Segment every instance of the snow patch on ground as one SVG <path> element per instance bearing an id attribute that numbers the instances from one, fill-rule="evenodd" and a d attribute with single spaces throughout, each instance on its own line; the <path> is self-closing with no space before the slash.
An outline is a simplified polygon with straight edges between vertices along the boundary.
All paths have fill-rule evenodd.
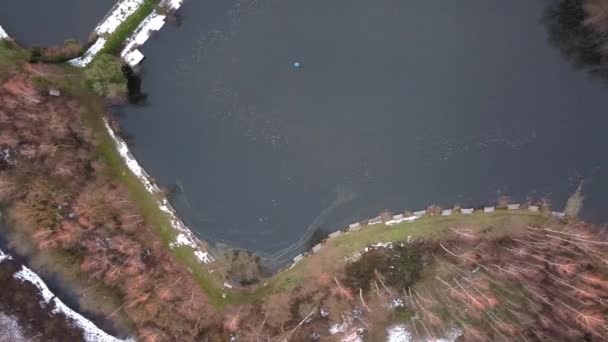
<path id="1" fill-rule="evenodd" d="M 10 255 L 6 254 L 0 249 L 0 262 L 4 261 L 5 260 L 10 260 L 13 258 Z"/>
<path id="2" fill-rule="evenodd" d="M 100 35 L 113 33 L 124 21 L 127 18 L 131 15 L 143 4 L 144 0 L 122 0 L 117 3 L 112 9 L 108 15 L 101 21 L 95 29 L 95 32 Z"/>
<path id="3" fill-rule="evenodd" d="M 349 256 L 344 257 L 345 262 L 354 262 L 358 260 L 364 254 L 368 252 L 373 250 L 382 248 L 391 249 L 395 246 L 400 246 L 402 247 L 415 242 L 415 240 L 412 236 L 408 236 L 405 242 L 378 242 L 370 245 Z"/>
<path id="4" fill-rule="evenodd" d="M 400 324 L 392 326 L 387 329 L 387 342 L 408 342 L 419 341 L 432 342 L 430 341 L 439 342 L 454 342 L 462 335 L 462 331 L 458 329 L 452 329 L 444 336 L 436 339 L 430 338 L 416 339 L 413 335 L 407 328 L 405 325 Z"/>
<path id="5" fill-rule="evenodd" d="M 148 40 L 153 33 L 160 30 L 166 24 L 166 15 L 159 14 L 155 9 L 135 30 L 127 40 L 124 48 L 121 53 L 121 56 L 124 61 L 132 67 L 138 65 L 144 59 L 144 55 L 137 49 L 141 46 Z M 175 11 L 181 7 L 183 0 L 166 0 L 161 3 L 161 6 L 165 6 L 170 11 Z"/>
<path id="6" fill-rule="evenodd" d="M 123 340 L 114 337 L 104 332 L 91 322 L 78 313 L 68 307 L 54 295 L 42 280 L 35 273 L 23 265 L 22 269 L 13 275 L 14 278 L 23 282 L 28 282 L 37 287 L 45 303 L 51 305 L 53 308 L 52 313 L 61 313 L 71 320 L 73 324 L 82 329 L 85 341 L 90 342 L 110 342 L 135 341 L 132 339 Z"/>
<path id="7" fill-rule="evenodd" d="M 182 246 L 188 246 L 192 248 L 199 262 L 204 263 L 209 263 L 214 261 L 213 257 L 208 253 L 200 241 L 184 223 L 178 216 L 176 212 L 157 185 L 151 183 L 148 173 L 143 169 L 130 151 L 125 141 L 116 135 L 106 119 L 104 121 L 105 127 L 111 137 L 114 141 L 120 155 L 125 162 L 128 168 L 141 182 L 149 193 L 156 198 L 159 208 L 166 213 L 169 218 L 172 228 L 179 232 L 175 240 L 170 243 L 170 247 L 174 248 Z"/>
<path id="8" fill-rule="evenodd" d="M 341 336 L 339 337 L 341 342 L 364 342 L 362 337 L 363 335 L 364 329 L 353 325 L 354 320 L 352 316 L 348 315 L 342 320 L 344 322 L 330 326 L 329 331 L 330 335 L 336 335 L 340 334 Z"/>
<path id="9" fill-rule="evenodd" d="M 138 65 L 143 60 L 144 56 L 137 48 L 145 43 L 150 37 L 153 32 L 158 31 L 164 26 L 166 16 L 153 12 L 138 26 L 131 36 L 127 39 L 125 47 L 121 52 L 121 56 L 125 62 L 127 62 L 131 67 Z"/>
<path id="10" fill-rule="evenodd" d="M 213 257 L 207 252 L 203 252 L 199 250 L 198 250 L 194 252 L 194 253 L 198 260 L 203 263 L 210 263 L 214 261 Z"/>
<path id="11" fill-rule="evenodd" d="M 30 340 L 26 339 L 21 326 L 19 324 L 16 318 L 12 317 L 0 312 L 0 332 L 8 335 L 8 339 L 1 341 L 13 342 L 17 342 L 28 341 Z"/>
<path id="12" fill-rule="evenodd" d="M 3 40 L 10 39 L 10 37 L 7 33 L 0 24 L 0 40 Z"/>
<path id="13" fill-rule="evenodd" d="M 106 38 L 100 37 L 96 41 L 83 55 L 77 58 L 72 59 L 67 62 L 72 65 L 78 67 L 86 67 L 100 51 L 104 48 L 106 42 Z"/>
<path id="14" fill-rule="evenodd" d="M 165 4 L 169 7 L 173 9 L 178 9 L 182 4 L 184 0 L 167 0 L 163 3 Z"/>
<path id="15" fill-rule="evenodd" d="M 131 15 L 143 4 L 144 0 L 121 0 L 113 7 L 109 13 L 97 26 L 94 31 L 99 37 L 91 47 L 81 56 L 69 61 L 70 64 L 77 67 L 86 67 L 93 59 L 104 47 L 107 41 L 107 35 L 111 34 Z"/>
<path id="16" fill-rule="evenodd" d="M 413 341 L 412 335 L 407 329 L 404 325 L 397 325 L 389 328 L 388 327 L 387 334 L 387 342 L 408 342 Z"/>
<path id="17" fill-rule="evenodd" d="M 385 224 L 389 226 L 396 225 L 403 222 L 412 222 L 418 219 L 418 217 L 416 216 L 411 216 L 407 217 L 401 217 L 390 220 L 385 222 Z"/>
<path id="18" fill-rule="evenodd" d="M 405 307 L 405 304 L 403 299 L 399 298 L 394 298 L 391 302 L 390 307 L 394 309 L 395 308 L 400 308 Z"/>
<path id="19" fill-rule="evenodd" d="M 106 16 L 97 26 L 94 31 L 99 37 L 91 47 L 80 57 L 70 60 L 69 63 L 77 67 L 86 67 L 100 51 L 102 51 L 107 41 L 107 37 L 115 32 L 118 27 L 129 17 L 136 12 L 138 8 L 142 6 L 145 0 L 121 0 L 116 4 Z M 149 38 L 153 32 L 158 31 L 163 27 L 165 23 L 166 15 L 161 14 L 155 9 L 151 14 L 146 17 L 130 35 L 125 42 L 125 47 L 120 54 L 122 59 L 130 66 L 136 66 L 144 59 L 144 55 L 137 48 L 144 44 Z M 164 0 L 159 5 L 170 11 L 175 11 L 181 7 L 183 0 Z M 0 39 L 2 39 L 2 32 L 4 32 L 0 26 Z"/>
<path id="20" fill-rule="evenodd" d="M 334 335 L 345 332 L 349 326 L 351 322 L 345 321 L 339 324 L 337 323 L 333 325 L 329 328 L 329 331 L 330 335 Z"/>

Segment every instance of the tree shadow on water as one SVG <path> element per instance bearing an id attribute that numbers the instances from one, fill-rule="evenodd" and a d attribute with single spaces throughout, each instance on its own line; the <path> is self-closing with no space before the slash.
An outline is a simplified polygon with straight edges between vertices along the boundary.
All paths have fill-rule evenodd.
<path id="1" fill-rule="evenodd" d="M 544 13 L 542 21 L 547 30 L 550 44 L 559 49 L 564 57 L 577 69 L 585 72 L 596 78 L 608 83 L 608 31 L 601 32 L 593 28 L 587 20 L 589 15 L 585 8 L 586 2 L 591 0 L 551 0 Z M 608 0 L 605 7 L 608 11 Z"/>
<path id="2" fill-rule="evenodd" d="M 122 70 L 123 74 L 127 81 L 128 97 L 129 103 L 137 105 L 143 105 L 147 104 L 147 95 L 142 90 L 142 81 L 140 75 L 135 72 L 132 68 L 127 65 L 124 65 Z"/>

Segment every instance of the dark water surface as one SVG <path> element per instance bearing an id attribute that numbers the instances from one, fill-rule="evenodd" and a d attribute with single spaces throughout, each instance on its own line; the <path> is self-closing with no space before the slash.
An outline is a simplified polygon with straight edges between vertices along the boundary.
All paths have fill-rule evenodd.
<path id="1" fill-rule="evenodd" d="M 144 47 L 143 85 L 150 98 L 148 106 L 126 108 L 124 130 L 134 137 L 134 153 L 162 185 L 178 184 L 184 192 L 173 201 L 185 220 L 203 238 L 270 253 L 285 249 L 316 226 L 330 231 L 385 210 L 421 209 L 432 203 L 471 205 L 487 204 L 504 194 L 518 201 L 548 196 L 559 210 L 580 180 L 585 179 L 585 216 L 590 219 L 606 219 L 605 204 L 608 199 L 608 165 L 603 148 L 608 144 L 608 87 L 573 69 L 547 41 L 547 34 L 541 20 L 546 3 L 541 1 L 435 0 L 275 0 L 267 1 L 189 0 L 182 9 L 182 26 L 169 25 Z"/>
<path id="2" fill-rule="evenodd" d="M 77 39 L 84 43 L 97 24 L 118 0 L 1 0 L 0 5 L 0 25 L 15 39 L 24 46 L 38 46 L 61 45 L 68 39 Z"/>

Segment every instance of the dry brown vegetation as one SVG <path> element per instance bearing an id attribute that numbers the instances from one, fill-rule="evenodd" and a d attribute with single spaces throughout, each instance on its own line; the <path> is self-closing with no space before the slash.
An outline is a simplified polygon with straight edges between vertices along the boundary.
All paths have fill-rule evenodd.
<path id="1" fill-rule="evenodd" d="M 118 291 L 124 304 L 112 315 L 123 311 L 133 323 L 142 339 L 150 341 L 173 340 L 187 341 L 195 339 L 209 322 L 213 322 L 214 312 L 201 290 L 185 270 L 179 267 L 163 243 L 146 224 L 125 188 L 111 178 L 103 161 L 96 158 L 94 136 L 83 121 L 81 112 L 85 109 L 75 101 L 65 97 L 57 98 L 42 95 L 35 85 L 37 76 L 24 71 L 5 79 L 0 88 L 0 200 L 6 207 L 8 215 L 14 226 L 25 232 L 39 250 L 60 250 L 66 252 L 80 260 L 79 270 L 90 278 Z"/>
<path id="2" fill-rule="evenodd" d="M 455 327 L 462 330 L 464 341 L 564 341 L 576 340 L 599 341 L 608 339 L 608 244 L 601 235 L 585 224 L 578 223 L 565 226 L 529 227 L 523 236 L 515 237 L 486 238 L 481 234 L 464 229 L 455 229 L 453 238 L 435 243 L 427 243 L 419 253 L 433 258 L 432 265 L 426 265 L 427 270 L 412 286 L 395 286 L 402 278 L 380 273 L 377 269 L 387 264 L 401 269 L 408 264 L 389 262 L 410 248 L 417 249 L 415 245 L 408 245 L 404 250 L 372 251 L 350 266 L 353 270 L 347 270 L 347 281 L 363 289 L 362 281 L 369 281 L 366 300 L 362 297 L 358 304 L 373 311 L 385 306 L 371 303 L 398 297 L 405 301 L 407 311 L 412 315 L 405 322 L 418 339 L 439 338 Z M 398 271 L 405 279 L 413 273 L 406 268 Z M 378 265 L 372 271 L 369 265 Z M 384 258 L 385 262 L 379 262 L 378 258 Z"/>
<path id="3" fill-rule="evenodd" d="M 456 331 L 464 341 L 603 341 L 608 337 L 608 243 L 597 228 L 581 223 L 562 223 L 552 220 L 548 225 L 525 226 L 515 234 L 495 234 L 462 226 L 452 229 L 443 239 L 405 242 L 388 248 L 373 249 L 342 269 L 314 273 L 317 280 L 300 284 L 291 291 L 272 294 L 251 305 L 235 306 L 226 311 L 218 337 L 232 332 L 242 341 L 330 341 L 362 335 L 370 341 L 384 340 L 387 326 L 404 323 L 417 340 L 434 340 Z M 348 323 L 333 337 L 329 332 L 330 327 L 343 322 Z"/>
<path id="4" fill-rule="evenodd" d="M 586 0 L 584 3 L 584 8 L 587 16 L 584 22 L 586 26 L 587 25 L 591 26 L 595 30 L 599 32 L 604 33 L 608 32 L 608 1 L 604 0 Z"/>
<path id="5" fill-rule="evenodd" d="M 82 55 L 90 44 L 84 45 L 74 40 L 67 40 L 63 46 L 55 46 L 40 48 L 36 47 L 31 48 L 30 61 L 34 63 L 38 62 L 59 63 L 64 62 Z"/>

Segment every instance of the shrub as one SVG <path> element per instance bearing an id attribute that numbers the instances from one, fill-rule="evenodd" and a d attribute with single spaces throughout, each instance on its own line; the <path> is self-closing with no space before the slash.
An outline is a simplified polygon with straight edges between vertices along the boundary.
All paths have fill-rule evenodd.
<path id="1" fill-rule="evenodd" d="M 381 249 L 373 250 L 367 253 L 359 260 L 346 266 L 346 284 L 351 288 L 356 289 L 360 288 L 366 292 L 370 290 L 370 284 L 375 281 L 378 283 L 383 282 L 387 285 L 399 289 L 407 289 L 419 280 L 424 267 L 428 267 L 430 263 L 429 257 L 425 255 L 424 249 L 429 247 L 423 244 L 416 243 L 405 246 L 395 246 L 391 249 Z"/>
<path id="2" fill-rule="evenodd" d="M 126 80 L 123 74 L 121 61 L 116 57 L 106 54 L 102 54 L 95 58 L 94 60 L 85 71 L 86 85 L 90 88 L 97 94 L 104 97 L 115 98 L 124 98 L 127 92 Z"/>

